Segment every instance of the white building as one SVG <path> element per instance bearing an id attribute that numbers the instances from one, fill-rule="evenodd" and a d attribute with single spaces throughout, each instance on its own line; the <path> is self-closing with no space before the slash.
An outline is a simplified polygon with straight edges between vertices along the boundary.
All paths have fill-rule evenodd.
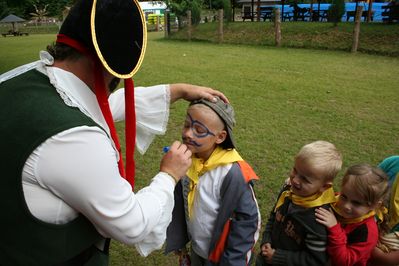
<path id="1" fill-rule="evenodd" d="M 150 14 L 164 14 L 165 11 L 167 7 L 165 3 L 160 1 L 149 1 L 145 2 L 139 2 L 140 6 L 142 9 L 145 15 L 146 20 L 148 16 Z"/>

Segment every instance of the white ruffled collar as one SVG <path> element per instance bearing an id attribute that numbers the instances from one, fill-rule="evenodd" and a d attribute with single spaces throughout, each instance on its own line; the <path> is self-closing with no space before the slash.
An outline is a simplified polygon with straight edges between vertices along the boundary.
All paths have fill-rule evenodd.
<path id="1" fill-rule="evenodd" d="M 65 103 L 66 105 L 77 108 L 83 113 L 89 117 L 106 130 L 109 137 L 110 135 L 110 131 L 99 107 L 97 101 L 95 94 L 89 89 L 87 85 L 72 73 L 53 66 L 54 62 L 54 57 L 46 51 L 40 51 L 39 55 L 41 59 L 18 67 L 0 75 L 0 84 L 3 82 L 34 69 L 49 77 L 50 82 L 56 89 L 56 90 Z M 111 144 L 115 147 L 113 140 Z"/>

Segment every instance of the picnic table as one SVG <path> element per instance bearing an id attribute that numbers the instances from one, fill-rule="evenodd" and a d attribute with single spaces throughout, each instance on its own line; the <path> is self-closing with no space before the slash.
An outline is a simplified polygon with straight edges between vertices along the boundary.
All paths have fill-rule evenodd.
<path id="1" fill-rule="evenodd" d="M 350 21 L 349 20 L 352 16 L 355 21 L 356 11 L 356 9 L 355 11 L 347 11 L 346 14 L 346 21 Z M 365 18 L 364 19 L 364 21 L 366 21 L 368 16 L 368 11 L 366 10 L 364 11 L 362 11 L 362 13 L 361 17 Z M 374 12 L 372 9 L 371 17 L 370 18 L 372 22 L 373 20 L 373 18 Z"/>
<path id="2" fill-rule="evenodd" d="M 21 36 L 25 35 L 28 36 L 29 34 L 28 32 L 24 32 L 16 31 L 9 30 L 9 31 L 5 33 L 1 33 L 3 37 L 12 36 Z"/>
<path id="3" fill-rule="evenodd" d="M 314 21 L 328 21 L 328 10 L 312 10 L 311 12 L 312 16 L 311 20 Z"/>
<path id="4" fill-rule="evenodd" d="M 265 21 L 268 19 L 270 21 L 272 21 L 273 17 L 273 13 L 275 8 L 272 6 L 264 7 L 266 6 L 261 6 L 260 9 L 261 16 L 264 22 Z"/>
<path id="5" fill-rule="evenodd" d="M 399 5 L 393 5 L 389 4 L 381 7 L 384 11 L 382 13 L 383 21 L 386 22 L 391 23 L 395 21 L 399 22 Z"/>

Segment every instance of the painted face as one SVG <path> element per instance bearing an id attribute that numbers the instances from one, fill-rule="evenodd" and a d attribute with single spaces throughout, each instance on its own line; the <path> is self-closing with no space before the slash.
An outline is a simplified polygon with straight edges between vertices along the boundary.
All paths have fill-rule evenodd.
<path id="1" fill-rule="evenodd" d="M 338 202 L 337 201 L 336 207 L 340 210 L 340 214 L 345 218 L 357 218 L 362 216 L 366 214 L 370 211 L 374 209 L 375 206 L 369 205 L 358 192 L 355 188 L 351 187 L 348 183 L 341 187 L 341 190 Z"/>
<path id="2" fill-rule="evenodd" d="M 183 143 L 187 145 L 191 152 L 200 158 L 207 159 L 213 151 L 215 149 L 216 145 L 224 141 L 227 133 L 223 128 L 223 124 L 219 117 L 210 109 L 206 107 L 194 105 L 188 109 L 182 132 L 182 137 Z"/>
<path id="3" fill-rule="evenodd" d="M 330 187 L 329 183 L 325 182 L 324 172 L 320 169 L 315 168 L 310 166 L 306 163 L 302 161 L 297 159 L 293 168 L 290 174 L 291 189 L 295 195 L 304 197 L 311 196 L 318 193 L 323 191 Z"/>

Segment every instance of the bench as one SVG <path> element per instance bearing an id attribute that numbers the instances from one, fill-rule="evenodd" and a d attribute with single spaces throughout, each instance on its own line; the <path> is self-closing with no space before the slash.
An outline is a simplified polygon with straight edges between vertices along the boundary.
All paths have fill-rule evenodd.
<path id="1" fill-rule="evenodd" d="M 391 23 L 395 21 L 399 22 L 399 5 L 389 5 L 389 4 L 385 6 L 380 7 L 385 10 L 382 13 L 382 18 L 384 22 Z"/>
<path id="2" fill-rule="evenodd" d="M 253 15 L 252 17 L 251 13 L 243 13 L 242 16 L 243 21 L 247 20 L 245 19 L 250 19 L 252 22 L 253 18 Z"/>
<path id="3" fill-rule="evenodd" d="M 245 21 L 245 19 L 251 19 L 249 20 L 253 21 L 254 15 L 252 11 L 250 6 L 245 6 L 244 8 L 243 6 L 243 11 L 241 12 L 243 21 Z"/>
<path id="4" fill-rule="evenodd" d="M 346 14 L 346 21 L 349 21 L 350 18 L 353 17 L 355 21 L 356 11 L 347 11 Z M 368 11 L 362 11 L 362 15 L 361 15 L 364 19 L 364 21 L 366 21 L 368 16 Z M 373 21 L 373 17 L 374 11 L 372 11 L 370 19 L 372 20 L 370 21 Z"/>
<path id="5" fill-rule="evenodd" d="M 27 36 L 30 34 L 26 32 L 13 31 L 11 30 L 6 33 L 4 33 L 0 34 L 4 37 L 11 36 L 21 36 L 25 35 Z"/>
<path id="6" fill-rule="evenodd" d="M 314 21 L 328 21 L 328 10 L 314 10 L 311 12 L 312 16 L 311 20 Z"/>
<path id="7" fill-rule="evenodd" d="M 296 21 L 300 20 L 305 21 L 308 17 L 310 20 L 310 8 L 301 7 L 296 3 L 294 3 L 289 6 L 292 8 L 293 8 L 293 17 L 294 21 Z"/>
<path id="8" fill-rule="evenodd" d="M 272 6 L 268 6 L 270 7 L 260 7 L 260 10 L 261 16 L 263 20 L 264 21 L 268 20 L 271 21 L 273 20 L 274 14 L 274 9 L 276 9 Z"/>

